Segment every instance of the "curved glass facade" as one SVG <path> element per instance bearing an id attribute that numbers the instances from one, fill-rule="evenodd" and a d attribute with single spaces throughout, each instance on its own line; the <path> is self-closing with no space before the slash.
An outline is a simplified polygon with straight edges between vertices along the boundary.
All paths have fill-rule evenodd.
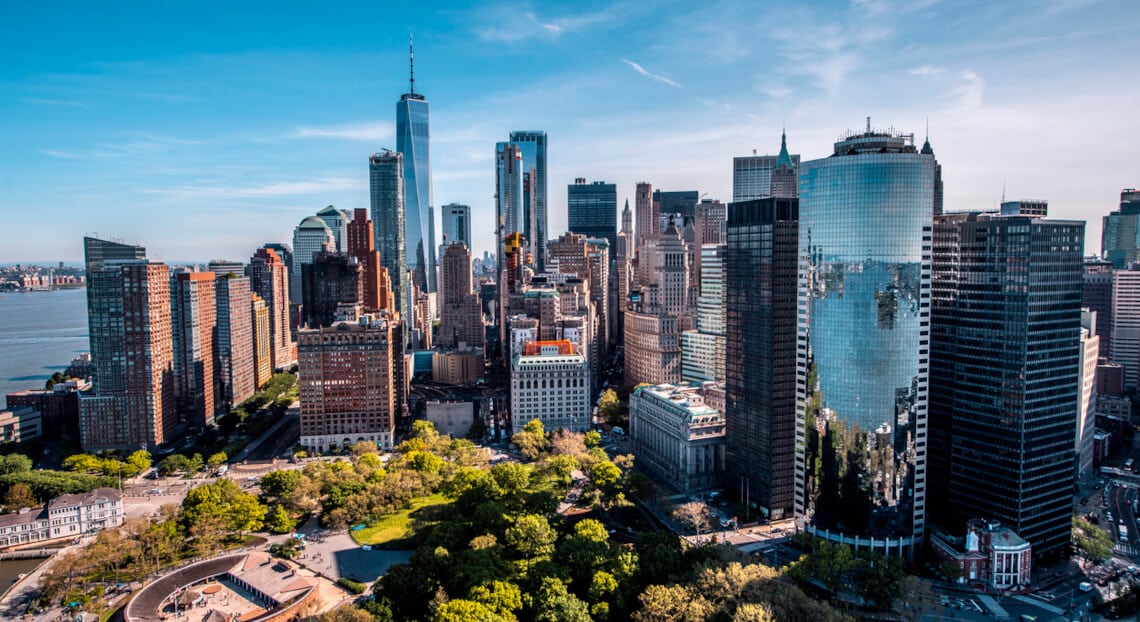
<path id="1" fill-rule="evenodd" d="M 435 292 L 434 227 L 432 209 L 432 194 L 430 158 L 429 103 L 417 94 L 404 95 L 397 105 L 397 151 L 404 155 L 405 228 L 407 268 L 411 271 L 416 286 L 423 292 Z"/>
<path id="2" fill-rule="evenodd" d="M 924 525 L 924 494 L 932 218 L 934 199 L 935 160 L 932 154 L 920 154 L 902 137 L 869 133 L 837 143 L 835 156 L 804 163 L 800 169 L 799 286 L 797 344 L 797 514 L 810 526 L 833 537 L 890 540 L 886 547 L 909 547 L 913 537 L 920 543 Z"/>

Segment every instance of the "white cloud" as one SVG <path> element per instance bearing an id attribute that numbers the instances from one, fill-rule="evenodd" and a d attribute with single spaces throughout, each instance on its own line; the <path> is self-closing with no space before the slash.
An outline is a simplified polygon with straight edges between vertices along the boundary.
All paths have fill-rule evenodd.
<path id="1" fill-rule="evenodd" d="M 662 75 L 650 72 L 638 63 L 624 58 L 620 60 L 630 66 L 633 70 L 642 75 L 676 88 L 684 88 L 683 85 Z"/>
<path id="2" fill-rule="evenodd" d="M 615 5 L 599 11 L 558 17 L 548 17 L 540 16 L 532 11 L 520 11 L 516 5 L 508 5 L 482 12 L 484 25 L 475 29 L 477 35 L 482 41 L 513 43 L 538 38 L 557 38 L 567 33 L 581 31 L 616 21 L 621 9 Z"/>
<path id="3" fill-rule="evenodd" d="M 924 65 L 910 69 L 908 73 L 919 76 L 934 76 L 943 74 L 946 71 L 941 67 L 930 65 Z"/>
<path id="4" fill-rule="evenodd" d="M 964 70 L 959 75 L 962 82 L 959 86 L 954 89 L 953 93 L 956 99 L 955 107 L 960 110 L 970 110 L 980 108 L 982 104 L 985 87 L 985 82 L 983 78 L 975 72 L 971 70 Z"/>
<path id="5" fill-rule="evenodd" d="M 289 138 L 332 138 L 352 141 L 371 142 L 382 141 L 394 137 L 394 124 L 383 122 L 366 122 L 364 123 L 345 124 L 321 127 L 300 127 L 291 134 Z"/>
<path id="6" fill-rule="evenodd" d="M 78 153 L 50 149 L 41 149 L 40 152 L 46 155 L 53 157 L 65 159 L 79 159 L 83 157 Z"/>

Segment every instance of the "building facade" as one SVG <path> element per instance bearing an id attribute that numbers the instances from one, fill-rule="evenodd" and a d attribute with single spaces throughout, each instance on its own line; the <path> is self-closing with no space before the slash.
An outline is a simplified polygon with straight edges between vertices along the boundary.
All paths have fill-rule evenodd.
<path id="1" fill-rule="evenodd" d="M 1121 191 L 1119 209 L 1103 217 L 1101 257 L 1118 269 L 1129 269 L 1137 260 L 1140 243 L 1140 191 L 1130 188 Z"/>
<path id="2" fill-rule="evenodd" d="M 44 435 L 44 422 L 41 412 L 29 406 L 15 406 L 9 405 L 6 409 L 0 410 L 0 443 L 17 443 L 39 438 Z"/>
<path id="3" fill-rule="evenodd" d="M 381 264 L 387 271 L 390 279 L 393 305 L 402 321 L 407 322 L 411 319 L 410 296 L 410 284 L 408 279 L 407 248 L 405 228 L 404 191 L 404 176 L 405 156 L 399 152 L 385 151 L 372 154 L 369 158 L 371 215 L 375 234 L 375 248 L 379 252 Z"/>
<path id="4" fill-rule="evenodd" d="M 289 311 L 289 282 L 288 265 L 275 249 L 266 245 L 256 251 L 246 268 L 246 274 L 250 279 L 251 291 L 262 299 L 267 309 L 270 345 L 270 368 L 275 369 L 283 369 L 290 366 L 296 360 Z"/>
<path id="5" fill-rule="evenodd" d="M 723 384 L 726 378 L 726 305 L 726 275 L 724 260 L 727 247 L 715 244 L 704 244 L 701 250 L 701 276 L 699 286 L 700 294 L 697 307 L 696 329 L 682 332 L 682 380 L 689 382 L 714 381 Z"/>
<path id="6" fill-rule="evenodd" d="M 616 185 L 598 181 L 587 183 L 584 178 L 577 178 L 574 184 L 568 185 L 567 191 L 568 207 L 568 230 L 592 238 L 605 238 L 609 243 L 609 248 L 616 248 L 617 222 L 617 208 Z"/>
<path id="7" fill-rule="evenodd" d="M 214 348 L 217 316 L 216 309 L 215 276 L 214 272 L 179 272 L 171 277 L 171 317 L 173 340 L 175 389 L 178 414 L 191 429 L 200 430 L 213 423 L 220 406 L 220 392 L 215 367 L 216 360 Z"/>
<path id="8" fill-rule="evenodd" d="M 440 434 L 449 435 L 455 439 L 461 439 L 466 437 L 474 421 L 475 407 L 474 402 L 450 402 L 428 401 L 425 408 L 425 419 L 433 424 Z"/>
<path id="9" fill-rule="evenodd" d="M 472 277 L 470 252 L 464 244 L 458 242 L 446 246 L 442 257 L 441 268 L 440 299 L 440 319 L 439 334 L 435 346 L 445 349 L 468 346 L 482 348 L 485 338 L 485 332 L 480 301 L 472 289 Z"/>
<path id="10" fill-rule="evenodd" d="M 522 171 L 528 182 L 524 185 L 524 193 L 532 196 L 523 196 L 525 230 L 522 231 L 534 253 L 534 263 L 538 272 L 544 271 L 546 264 L 546 243 L 548 238 L 547 219 L 547 137 L 545 131 L 511 131 L 510 142 L 518 146 L 522 156 Z M 466 244 L 471 247 L 469 238 Z"/>
<path id="11" fill-rule="evenodd" d="M 724 260 L 724 340 L 726 344 L 725 380 L 728 466 L 724 485 L 750 507 L 773 520 L 793 516 L 796 489 L 797 289 L 799 213 L 797 199 L 765 198 L 730 204 Z"/>
<path id="12" fill-rule="evenodd" d="M 926 436 L 929 368 L 930 238 L 934 205 L 935 157 L 917 151 L 910 136 L 870 129 L 848 133 L 836 144 L 832 157 L 802 163 L 799 170 L 799 293 L 798 297 L 796 511 L 808 531 L 831 540 L 879 548 L 881 552 L 911 557 L 922 543 L 926 519 Z"/>
<path id="13" fill-rule="evenodd" d="M 267 383 L 272 375 L 273 367 L 269 310 L 262 298 L 256 294 L 252 294 L 251 301 L 252 334 L 254 346 L 254 373 L 256 389 L 259 389 Z"/>
<path id="14" fill-rule="evenodd" d="M 691 493 L 719 487 L 725 468 L 725 414 L 710 406 L 705 400 L 699 386 L 681 387 L 666 384 L 639 387 L 630 395 L 629 432 L 639 469 L 657 481 L 678 492 Z"/>
<path id="15" fill-rule="evenodd" d="M 1124 391 L 1129 394 L 1136 389 L 1140 366 L 1140 266 L 1133 269 L 1114 270 L 1112 290 L 1112 328 L 1110 338 L 1109 356 L 1111 360 L 1121 365 L 1124 371 Z"/>
<path id="16" fill-rule="evenodd" d="M 1093 455 L 1093 437 L 1095 433 L 1095 385 L 1099 356 L 1100 339 L 1096 332 L 1096 312 L 1082 308 L 1081 317 L 1081 356 L 1079 385 L 1080 391 L 1077 409 L 1076 441 L 1075 448 L 1075 476 L 1079 482 L 1096 476 Z"/>
<path id="17" fill-rule="evenodd" d="M 443 206 L 442 210 L 443 232 L 443 245 L 455 243 L 461 243 L 470 248 L 472 244 L 471 227 L 471 208 L 467 205 L 451 203 Z"/>
<path id="18" fill-rule="evenodd" d="M 255 364 L 253 310 L 249 278 L 240 276 L 232 272 L 221 275 L 215 280 L 216 338 L 216 348 L 218 384 L 221 391 L 222 412 L 228 412 L 236 405 L 253 396 L 257 389 Z"/>
<path id="19" fill-rule="evenodd" d="M 569 340 L 557 341 L 535 341 L 526 345 L 523 352 L 513 357 L 510 378 L 511 434 L 519 433 L 530 420 L 539 420 L 547 431 L 562 429 L 578 432 L 590 430 L 590 415 L 592 406 L 588 360 L 577 351 Z"/>
<path id="20" fill-rule="evenodd" d="M 352 305 L 364 302 L 364 268 L 355 257 L 340 252 L 321 252 L 315 254 L 311 263 L 302 268 L 303 286 L 302 325 L 311 328 L 329 326 L 334 322 L 338 306 L 345 304 Z"/>
<path id="21" fill-rule="evenodd" d="M 333 235 L 334 242 L 332 250 L 339 252 L 347 252 L 347 227 L 353 221 L 353 216 L 344 211 L 339 209 L 332 205 L 330 205 L 316 213 L 316 216 L 322 220 L 330 230 Z"/>
<path id="22" fill-rule="evenodd" d="M 303 267 L 311 263 L 315 255 L 320 252 L 335 251 L 336 245 L 334 234 L 322 219 L 316 216 L 308 216 L 294 229 L 293 242 L 293 264 L 290 279 L 290 300 L 295 305 L 303 305 Z"/>
<path id="23" fill-rule="evenodd" d="M 414 72 L 411 76 L 409 92 L 403 94 L 397 103 L 396 120 L 397 152 L 403 155 L 403 218 L 406 268 L 411 274 L 411 281 L 421 292 L 432 293 L 436 292 L 435 273 L 435 240 L 434 209 L 430 152 L 430 106 L 424 96 L 414 91 Z M 379 219 L 374 210 L 373 220 L 385 227 L 391 226 L 396 221 Z M 389 265 L 390 274 L 395 272 Z"/>
<path id="24" fill-rule="evenodd" d="M 735 157 L 733 161 L 733 202 L 739 202 L 773 196 L 771 181 L 779 159 L 786 151 L 786 140 L 782 143 L 781 155 L 758 155 Z M 798 169 L 800 164 L 800 158 L 798 154 L 788 156 L 793 169 Z"/>
<path id="25" fill-rule="evenodd" d="M 97 531 L 122 525 L 125 517 L 121 492 L 111 488 L 98 488 L 88 493 L 60 495 L 42 508 L 36 508 L 31 511 L 0 515 L 0 547 L 7 547 L 63 538 L 74 538 L 93 531 Z"/>

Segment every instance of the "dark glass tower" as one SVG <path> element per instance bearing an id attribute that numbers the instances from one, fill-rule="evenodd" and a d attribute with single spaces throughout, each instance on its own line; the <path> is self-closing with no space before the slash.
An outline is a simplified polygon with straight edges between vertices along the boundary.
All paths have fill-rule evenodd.
<path id="1" fill-rule="evenodd" d="M 524 211 L 534 210 L 534 214 L 524 213 L 523 222 L 527 225 L 522 233 L 535 250 L 535 261 L 539 273 L 545 270 L 547 236 L 547 139 L 545 131 L 515 131 L 510 133 L 510 142 L 516 144 L 521 151 L 523 174 L 531 176 L 530 183 L 523 187 L 533 191 L 533 197 L 524 197 Z"/>
<path id="2" fill-rule="evenodd" d="M 727 225 L 725 316 L 726 364 L 726 488 L 772 519 L 789 518 L 794 510 L 795 468 L 796 400 L 798 199 L 792 198 L 766 198 L 730 204 Z"/>
<path id="3" fill-rule="evenodd" d="M 656 213 L 662 216 L 671 216 L 675 214 L 681 214 L 687 223 L 693 219 L 696 205 L 699 200 L 699 192 L 695 190 L 689 191 L 665 191 L 657 190 L 652 193 Z"/>
<path id="4" fill-rule="evenodd" d="M 436 270 L 434 216 L 430 154 L 429 104 L 423 95 L 414 91 L 414 64 L 412 64 L 409 92 L 402 95 L 397 105 L 397 149 L 404 157 L 403 177 L 404 183 L 406 253 L 407 268 L 412 272 L 413 283 L 423 292 L 436 292 L 435 274 Z M 410 39 L 409 60 L 413 60 Z"/>
<path id="5" fill-rule="evenodd" d="M 930 238 L 935 199 L 936 162 L 932 153 L 918 153 L 912 136 L 870 129 L 846 133 L 830 157 L 802 163 L 799 170 L 799 288 L 797 372 L 797 513 L 808 531 L 830 539 L 858 540 L 859 545 L 895 555 L 912 556 L 923 539 L 925 527 L 925 479 L 931 242 Z"/>
<path id="6" fill-rule="evenodd" d="M 1070 542 L 1076 417 L 1080 394 L 1080 336 L 1084 222 L 959 212 L 935 219 L 930 393 L 931 469 L 933 489 L 947 492 L 932 499 L 933 517 L 950 531 L 960 532 L 967 518 L 998 520 L 1032 544 L 1035 557 L 1056 557 Z"/>
<path id="7" fill-rule="evenodd" d="M 617 208 L 616 185 L 598 181 L 587 183 L 584 178 L 577 178 L 574 184 L 568 185 L 568 230 L 584 235 L 588 238 L 605 238 L 609 243 L 609 248 L 616 248 L 617 228 Z"/>
<path id="8" fill-rule="evenodd" d="M 1138 250 L 1140 250 L 1140 191 L 1133 189 L 1123 189 L 1121 193 L 1120 206 L 1118 210 L 1107 215 L 1103 218 L 1102 243 L 1102 257 L 1113 264 L 1116 269 L 1127 269 L 1138 260 Z"/>
<path id="9" fill-rule="evenodd" d="M 381 265 L 388 271 L 396 310 L 404 322 L 408 322 L 411 315 L 408 272 L 407 268 L 404 219 L 404 191 L 403 156 L 400 152 L 385 151 L 371 155 L 369 160 L 371 216 L 374 225 L 375 247 L 380 254 Z"/>

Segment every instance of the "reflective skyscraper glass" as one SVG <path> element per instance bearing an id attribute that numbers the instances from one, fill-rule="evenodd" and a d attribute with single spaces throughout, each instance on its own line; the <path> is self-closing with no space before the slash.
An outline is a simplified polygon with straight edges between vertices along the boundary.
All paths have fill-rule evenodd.
<path id="1" fill-rule="evenodd" d="M 799 245 L 800 267 L 797 362 L 797 441 L 796 508 L 808 529 L 833 539 L 857 537 L 864 546 L 872 539 L 893 554 L 913 554 L 913 546 L 920 543 L 925 526 L 925 468 L 932 216 L 936 163 L 933 154 L 917 153 L 911 136 L 871 131 L 849 134 L 836 144 L 833 156 L 801 164 L 799 175 L 800 213 Z"/>
<path id="2" fill-rule="evenodd" d="M 432 292 L 436 291 L 435 277 L 434 225 L 430 149 L 429 105 L 424 95 L 414 92 L 414 73 L 409 92 L 402 95 L 397 105 L 397 149 L 404 157 L 405 227 L 407 268 L 411 270 L 414 283 L 421 291 Z"/>
<path id="3" fill-rule="evenodd" d="M 534 198 L 532 202 L 528 197 L 524 197 L 524 209 L 529 209 L 533 204 L 536 214 L 523 214 L 523 222 L 529 227 L 530 223 L 534 223 L 534 231 L 528 230 L 522 231 L 528 241 L 534 241 L 531 245 L 535 250 L 536 255 L 535 260 L 539 272 L 543 271 L 545 266 L 547 235 L 547 208 L 546 135 L 545 131 L 515 131 L 510 133 L 510 141 L 518 146 L 522 154 L 523 172 L 534 176 L 533 185 Z"/>

